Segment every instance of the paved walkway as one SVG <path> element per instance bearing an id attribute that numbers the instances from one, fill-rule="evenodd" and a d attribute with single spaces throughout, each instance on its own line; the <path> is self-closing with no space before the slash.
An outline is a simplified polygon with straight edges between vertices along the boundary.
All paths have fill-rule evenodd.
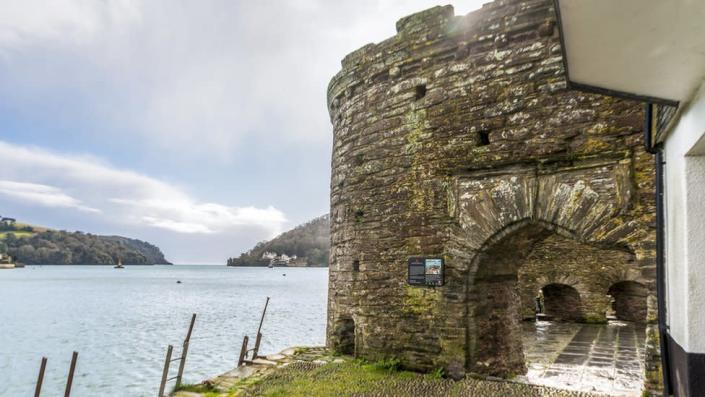
<path id="1" fill-rule="evenodd" d="M 539 321 L 524 323 L 524 347 L 528 370 L 526 377 L 530 383 L 580 391 L 603 393 L 615 396 L 639 396 L 643 385 L 645 330 L 643 325 L 615 321 L 605 325 L 562 323 Z"/>

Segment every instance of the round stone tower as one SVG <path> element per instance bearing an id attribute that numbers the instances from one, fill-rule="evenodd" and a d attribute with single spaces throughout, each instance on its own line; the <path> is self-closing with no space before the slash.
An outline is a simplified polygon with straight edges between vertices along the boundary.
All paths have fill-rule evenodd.
<path id="1" fill-rule="evenodd" d="M 644 152 L 642 138 L 643 108 L 638 103 L 568 88 L 552 0 L 498 0 L 464 16 L 455 16 L 451 6 L 437 7 L 398 20 L 396 35 L 377 44 L 369 44 L 348 55 L 328 88 L 328 106 L 334 129 L 331 188 L 331 251 L 327 339 L 331 348 L 370 359 L 398 358 L 405 367 L 426 370 L 443 366 L 451 375 L 472 371 L 504 376 L 525 371 L 519 323 L 537 288 L 556 284 L 551 296 L 566 296 L 573 308 L 559 313 L 581 321 L 605 321 L 611 285 L 632 281 L 635 286 L 621 302 L 644 305 L 634 313 L 652 322 L 655 314 L 653 169 L 651 156 Z M 443 260 L 442 283 L 422 287 L 409 282 L 410 258 L 435 258 Z"/>

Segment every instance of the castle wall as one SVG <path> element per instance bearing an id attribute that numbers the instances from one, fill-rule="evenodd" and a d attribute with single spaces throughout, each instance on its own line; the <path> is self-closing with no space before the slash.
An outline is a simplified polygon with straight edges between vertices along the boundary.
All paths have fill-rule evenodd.
<path id="1" fill-rule="evenodd" d="M 653 168 L 651 156 L 643 151 L 642 134 L 643 110 L 638 103 L 567 89 L 552 0 L 506 1 L 493 2 L 465 16 L 454 16 L 452 6 L 437 7 L 399 20 L 395 36 L 377 44 L 369 44 L 348 55 L 328 88 L 328 105 L 334 132 L 331 185 L 331 251 L 328 318 L 328 345 L 335 349 L 353 342 L 355 355 L 370 359 L 397 357 L 405 367 L 426 370 L 444 366 L 451 374 L 469 370 L 484 372 L 479 359 L 483 354 L 498 356 L 507 371 L 518 368 L 515 328 L 521 309 L 510 305 L 520 301 L 516 288 L 520 268 L 509 263 L 486 279 L 477 275 L 504 262 L 490 255 L 500 242 L 525 260 L 537 241 L 524 245 L 510 235 L 534 228 L 541 236 L 556 234 L 583 244 L 618 253 L 614 261 L 654 294 Z M 414 256 L 444 257 L 446 269 L 443 287 L 415 287 L 407 284 L 407 260 Z M 476 315 L 486 308 L 486 295 L 496 286 L 495 303 L 506 313 L 491 319 Z M 505 331 L 488 347 L 478 343 L 484 326 L 502 326 Z M 515 283 L 487 286 L 488 279 Z M 633 259 L 622 265 L 622 253 Z M 650 304 L 651 320 L 656 309 Z"/>

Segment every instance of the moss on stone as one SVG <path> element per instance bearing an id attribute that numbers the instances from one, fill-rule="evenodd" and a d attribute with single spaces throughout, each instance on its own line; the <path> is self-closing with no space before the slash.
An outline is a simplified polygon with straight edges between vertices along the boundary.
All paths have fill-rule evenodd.
<path id="1" fill-rule="evenodd" d="M 404 285 L 403 311 L 408 314 L 421 315 L 433 313 L 442 298 L 440 292 L 434 289 L 419 287 L 415 287 L 408 285 Z"/>
<path id="2" fill-rule="evenodd" d="M 594 138 L 589 138 L 585 143 L 578 148 L 577 153 L 597 153 L 605 151 L 609 151 L 612 147 L 612 146 L 603 140 L 598 139 Z"/>

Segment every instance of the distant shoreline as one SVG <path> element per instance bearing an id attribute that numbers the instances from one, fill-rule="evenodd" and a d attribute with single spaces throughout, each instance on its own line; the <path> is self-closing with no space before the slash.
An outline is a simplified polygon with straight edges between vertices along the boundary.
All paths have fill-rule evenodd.
<path id="1" fill-rule="evenodd" d="M 330 266 L 326 265 L 318 265 L 308 266 L 310 265 L 302 266 L 298 266 L 278 265 L 273 265 L 273 268 L 327 268 Z M 235 268 L 240 267 L 254 267 L 269 268 L 268 264 L 263 265 L 257 264 L 247 264 L 245 265 L 224 265 L 227 267 L 231 267 Z"/>
<path id="2" fill-rule="evenodd" d="M 97 264 L 93 263 L 89 264 L 78 264 L 74 263 L 68 264 L 54 264 L 48 263 L 46 264 L 25 264 L 24 267 L 43 266 L 61 267 L 74 266 L 91 266 L 102 267 L 115 266 L 115 264 Z M 131 266 L 129 267 L 136 266 L 142 267 L 157 266 L 174 266 L 170 263 L 158 263 L 156 264 L 124 264 L 124 266 Z"/>

